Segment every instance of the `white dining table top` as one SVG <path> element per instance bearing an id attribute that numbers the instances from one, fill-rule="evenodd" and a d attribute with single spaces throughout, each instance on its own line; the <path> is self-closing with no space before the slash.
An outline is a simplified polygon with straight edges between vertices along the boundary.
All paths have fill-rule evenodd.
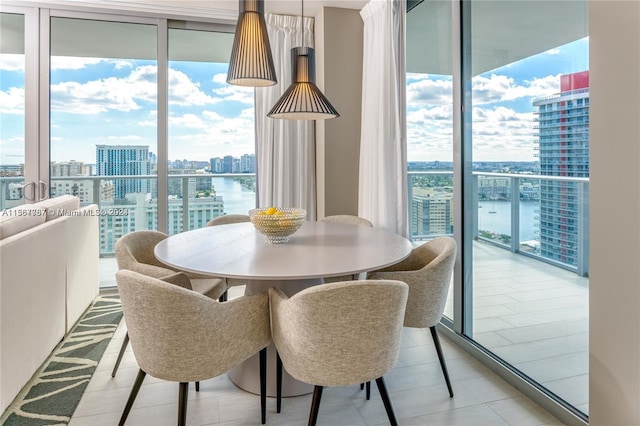
<path id="1" fill-rule="evenodd" d="M 280 280 L 303 279 L 349 275 L 379 269 L 399 262 L 410 254 L 412 246 L 408 239 L 380 228 L 324 222 L 307 221 L 285 244 L 269 244 L 264 236 L 257 231 L 250 222 L 207 227 L 170 236 L 155 247 L 155 256 L 162 262 L 177 269 L 220 277 L 265 280 Z"/>

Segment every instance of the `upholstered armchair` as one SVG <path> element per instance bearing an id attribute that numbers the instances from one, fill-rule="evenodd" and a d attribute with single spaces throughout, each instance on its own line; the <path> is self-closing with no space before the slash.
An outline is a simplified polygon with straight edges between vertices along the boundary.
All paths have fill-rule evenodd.
<path id="1" fill-rule="evenodd" d="M 165 277 L 173 274 L 178 271 L 163 264 L 155 258 L 154 247 L 161 241 L 167 238 L 166 234 L 156 231 L 133 231 L 118 239 L 115 245 L 115 251 L 116 259 L 119 270 L 131 270 L 150 277 L 159 278 Z M 208 297 L 218 299 L 226 292 L 226 283 L 222 279 L 193 274 L 187 274 L 189 278 L 189 286 L 195 291 Z M 124 338 L 121 348 L 112 372 L 112 377 L 115 377 L 129 341 L 128 332 Z"/>
<path id="2" fill-rule="evenodd" d="M 206 226 L 215 226 L 229 224 L 241 223 L 250 222 L 250 218 L 248 215 L 240 214 L 226 214 L 228 215 L 219 216 L 212 219 L 208 222 Z M 247 280 L 242 279 L 224 278 L 225 283 L 227 287 L 236 286 L 242 286 L 247 284 Z M 227 289 L 221 296 L 221 301 L 226 301 L 228 296 L 227 293 Z"/>
<path id="3" fill-rule="evenodd" d="M 407 283 L 409 287 L 409 293 L 404 321 L 404 327 L 430 328 L 431 333 L 450 396 L 453 397 L 453 392 L 436 327 L 443 315 L 453 272 L 457 249 L 455 239 L 448 237 L 438 237 L 423 244 L 413 249 L 409 257 L 399 263 L 383 269 L 370 273 L 368 279 L 397 280 Z"/>
<path id="4" fill-rule="evenodd" d="M 131 271 L 121 270 L 115 274 L 133 351 L 140 369 L 123 412 L 119 425 L 124 424 L 144 379 L 147 374 L 162 380 L 179 382 L 178 426 L 186 424 L 188 382 L 205 380 L 220 375 L 258 352 L 260 356 L 261 420 L 265 424 L 266 408 L 266 347 L 271 341 L 269 321 L 269 300 L 266 294 L 247 296 L 222 303 L 177 285 Z M 184 281 L 186 274 L 179 273 Z"/>
<path id="5" fill-rule="evenodd" d="M 345 224 L 362 225 L 366 226 L 373 227 L 373 224 L 367 219 L 359 216 L 349 215 L 331 215 L 323 218 L 322 221 L 326 222 L 341 223 Z"/>
<path id="6" fill-rule="evenodd" d="M 229 214 L 225 215 L 219 216 L 213 218 L 209 220 L 206 226 L 212 226 L 228 224 L 239 223 L 250 222 L 250 218 L 248 215 L 240 214 Z"/>
<path id="7" fill-rule="evenodd" d="M 277 363 L 277 412 L 281 407 L 282 366 L 292 376 L 300 381 L 315 385 L 309 423 L 315 426 L 324 386 L 346 386 L 376 380 L 387 414 L 392 425 L 398 424 L 382 376 L 395 366 L 399 354 L 403 320 L 408 292 L 408 285 L 398 281 L 376 281 L 366 280 L 332 283 L 310 287 L 288 298 L 281 290 L 273 288 L 269 290 L 273 339 L 278 352 Z"/>
<path id="8" fill-rule="evenodd" d="M 373 224 L 367 219 L 359 216 L 351 215 L 329 215 L 331 216 L 326 216 L 320 221 L 326 222 L 346 224 L 355 225 L 360 225 L 364 226 L 373 227 Z M 329 277 L 325 278 L 325 282 L 337 282 L 351 280 L 351 279 L 356 280 L 360 278 L 358 274 L 353 274 L 355 275 L 345 276 Z M 364 278 L 364 274 L 362 277 Z"/>

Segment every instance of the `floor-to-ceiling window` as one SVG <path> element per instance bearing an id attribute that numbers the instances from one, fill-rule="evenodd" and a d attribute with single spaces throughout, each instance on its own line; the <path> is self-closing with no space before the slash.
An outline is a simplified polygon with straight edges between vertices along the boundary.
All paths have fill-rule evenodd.
<path id="1" fill-rule="evenodd" d="M 409 2 L 406 20 L 407 34 L 407 95 L 407 145 L 410 233 L 415 245 L 437 236 L 453 235 L 454 215 L 453 190 L 453 89 L 451 27 L 452 12 L 450 0 L 414 2 Z M 451 286 L 445 313 L 446 317 L 453 319 L 453 286 Z"/>
<path id="2" fill-rule="evenodd" d="M 135 230 L 154 229 L 174 233 L 203 226 L 213 217 L 228 213 L 245 213 L 255 206 L 255 143 L 253 115 L 253 90 L 226 84 L 226 70 L 233 38 L 233 25 L 220 23 L 225 20 L 179 21 L 141 16 L 31 7 L 11 8 L 3 6 L 0 18 L 1 119 L 0 168 L 2 208 L 64 194 L 79 196 L 82 205 L 97 203 L 100 210 L 101 286 L 114 286 L 114 244 L 120 236 Z"/>
<path id="3" fill-rule="evenodd" d="M 169 71 L 168 174 L 168 232 L 172 234 L 205 226 L 210 219 L 225 214 L 245 214 L 256 205 L 255 181 L 254 88 L 234 86 L 225 83 L 233 38 L 232 27 L 227 27 L 225 32 L 170 28 L 168 33 Z"/>
<path id="4" fill-rule="evenodd" d="M 512 368 L 582 413 L 588 414 L 588 250 L 589 136 L 589 74 L 587 16 L 587 1 L 558 2 L 544 1 L 471 1 L 462 3 L 462 81 L 464 105 L 462 142 L 464 219 L 463 223 L 465 290 L 468 294 L 463 333 L 501 359 Z"/>
<path id="5" fill-rule="evenodd" d="M 442 234 L 457 235 L 460 260 L 453 289 L 450 293 L 445 314 L 451 327 L 483 349 L 479 352 L 494 358 L 542 392 L 557 400 L 579 417 L 588 415 L 589 127 L 589 48 L 586 1 L 426 1 L 408 2 L 407 25 L 407 120 L 411 234 L 415 244 Z"/>
<path id="6" fill-rule="evenodd" d="M 157 165 L 158 144 L 157 139 L 157 26 L 147 24 L 60 17 L 52 17 L 50 21 L 50 178 L 51 196 L 70 194 L 79 197 L 82 204 L 96 203 L 101 207 L 100 226 L 100 254 L 111 254 L 119 237 L 132 231 L 157 228 L 157 223 L 147 223 L 147 211 L 157 218 Z"/>

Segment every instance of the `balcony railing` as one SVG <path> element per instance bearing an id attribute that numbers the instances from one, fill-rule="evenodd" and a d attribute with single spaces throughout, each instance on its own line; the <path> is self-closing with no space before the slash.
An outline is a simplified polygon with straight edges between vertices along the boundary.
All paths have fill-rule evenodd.
<path id="1" fill-rule="evenodd" d="M 471 208 L 476 212 L 472 226 L 473 238 L 513 252 L 532 257 L 573 271 L 582 276 L 588 275 L 588 199 L 589 179 L 535 175 L 474 172 L 472 181 L 475 189 Z M 157 197 L 155 188 L 157 176 L 126 175 L 122 176 L 68 176 L 51 178 L 51 187 L 58 190 L 54 195 L 69 193 L 80 196 L 83 204 L 95 203 L 106 213 L 101 219 L 101 255 L 113 255 L 113 242 L 124 233 L 139 229 L 157 229 Z M 408 172 L 411 234 L 414 240 L 430 239 L 437 235 L 453 235 L 453 192 L 451 171 Z M 235 211 L 230 211 L 223 198 L 213 193 L 199 195 L 197 179 L 242 177 L 252 179 L 255 185 L 255 174 L 191 174 L 169 175 L 170 197 L 168 223 L 171 234 L 204 226 L 210 218 L 221 214 L 246 211 L 247 206 Z M 24 181 L 24 177 L 0 177 L 0 210 L 22 203 L 20 199 L 11 200 L 10 184 L 13 184 L 13 197 L 16 198 L 16 189 Z M 119 184 L 106 184 L 116 182 L 138 182 L 144 189 L 138 198 L 129 195 L 129 200 L 116 200 L 113 196 Z M 492 229 L 492 225 L 482 220 L 492 214 L 492 223 L 499 222 L 502 229 Z M 535 234 L 535 238 L 521 238 L 522 230 L 528 227 L 527 235 Z M 529 210 L 529 217 L 522 218 L 523 206 Z M 500 204 L 501 210 L 492 210 L 494 204 Z"/>
<path id="2" fill-rule="evenodd" d="M 119 237 L 134 230 L 157 229 L 158 214 L 157 191 L 157 175 L 118 175 L 116 176 L 73 176 L 51 177 L 51 196 L 70 194 L 80 197 L 81 205 L 96 204 L 100 207 L 100 256 L 113 256 L 113 245 Z M 226 173 L 224 174 L 172 174 L 168 176 L 169 195 L 168 208 L 168 233 L 173 234 L 205 226 L 207 221 L 214 217 L 227 213 L 244 213 L 255 206 L 255 201 L 238 211 L 229 210 L 229 203 L 225 204 L 225 200 L 213 190 L 211 184 L 199 187 L 199 181 L 203 179 L 226 178 L 245 178 L 251 180 L 255 186 L 255 173 Z M 0 210 L 23 204 L 21 187 L 25 177 L 0 177 Z"/>
<path id="3" fill-rule="evenodd" d="M 583 178 L 480 172 L 473 172 L 474 195 L 471 207 L 475 213 L 471 231 L 474 239 L 495 245 L 504 249 L 540 260 L 575 272 L 581 276 L 588 275 L 589 228 L 588 206 L 589 178 Z M 442 234 L 453 234 L 453 205 L 452 172 L 413 172 L 408 173 L 409 199 L 412 203 L 410 214 L 411 233 L 414 240 L 429 239 Z M 436 210 L 448 209 L 448 233 L 442 225 L 442 218 L 438 217 L 437 226 L 431 230 L 426 224 L 433 218 L 424 216 L 419 207 L 421 200 Z M 536 234 L 535 240 L 521 238 L 522 230 L 529 227 L 527 234 Z M 554 216 L 553 223 L 540 223 L 540 217 Z M 524 220 L 521 213 L 524 202 L 530 213 Z M 479 185 L 482 178 L 494 185 Z M 499 223 L 501 229 L 492 229 L 492 223 Z M 438 179 L 445 185 L 435 188 Z M 428 190 L 421 189 L 425 184 L 430 186 Z M 546 237 L 540 241 L 541 230 Z M 493 218 L 484 224 L 483 218 Z M 546 239 L 550 235 L 555 237 L 553 241 Z M 501 204 L 502 209 L 491 208 Z M 434 204 L 439 204 L 441 208 L 434 208 Z M 422 216 L 416 218 L 416 211 Z"/>

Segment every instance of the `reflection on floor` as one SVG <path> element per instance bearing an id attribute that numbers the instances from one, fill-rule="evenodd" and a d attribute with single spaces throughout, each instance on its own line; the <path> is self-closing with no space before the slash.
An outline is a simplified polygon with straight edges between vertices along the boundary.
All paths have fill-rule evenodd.
<path id="1" fill-rule="evenodd" d="M 455 398 L 449 398 L 430 334 L 428 330 L 405 329 L 398 365 L 385 377 L 399 423 L 406 425 L 557 425 L 561 423 L 466 353 L 443 338 L 443 346 L 455 392 Z M 132 351 L 128 349 L 115 379 L 110 376 L 125 330 L 122 323 L 98 367 L 71 421 L 72 426 L 89 426 L 112 425 L 117 423 L 138 369 Z M 201 392 L 196 393 L 192 386 L 189 394 L 188 425 L 259 425 L 259 397 L 236 388 L 226 374 L 201 383 Z M 382 402 L 374 385 L 371 400 L 367 402 L 359 386 L 327 388 L 324 393 L 318 421 L 318 425 L 388 425 Z M 173 425 L 177 420 L 178 384 L 165 382 L 147 376 L 128 420 L 127 425 Z M 311 395 L 284 399 L 282 413 L 275 413 L 275 399 L 267 399 L 267 425 L 299 425 L 307 423 Z M 232 287 L 230 297 L 237 297 L 242 291 L 242 287 Z"/>

